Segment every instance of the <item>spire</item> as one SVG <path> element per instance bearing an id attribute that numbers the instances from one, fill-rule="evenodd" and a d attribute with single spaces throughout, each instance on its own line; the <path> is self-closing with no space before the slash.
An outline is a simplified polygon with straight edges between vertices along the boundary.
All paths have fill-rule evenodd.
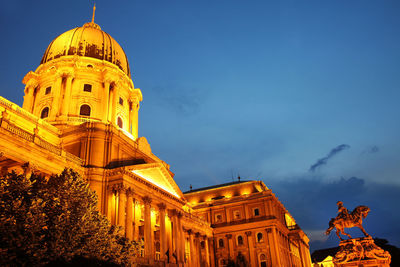
<path id="1" fill-rule="evenodd" d="M 92 21 L 90 22 L 94 23 L 95 11 L 96 7 L 94 2 L 93 10 L 92 19 Z"/>

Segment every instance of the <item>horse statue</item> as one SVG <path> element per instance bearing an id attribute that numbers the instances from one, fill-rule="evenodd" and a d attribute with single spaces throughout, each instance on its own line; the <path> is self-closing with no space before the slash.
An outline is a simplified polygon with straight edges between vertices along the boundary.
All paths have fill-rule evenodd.
<path id="1" fill-rule="evenodd" d="M 343 240 L 339 234 L 343 234 L 347 236 L 351 239 L 352 238 L 348 233 L 344 232 L 344 228 L 348 228 L 357 227 L 361 230 L 366 237 L 370 237 L 366 232 L 362 226 L 362 219 L 366 218 L 370 210 L 369 207 L 361 205 L 357 207 L 348 215 L 347 210 L 343 207 L 342 202 L 338 201 L 339 214 L 336 218 L 332 218 L 329 223 L 329 227 L 324 234 L 329 235 L 333 228 L 336 228 L 336 233 L 339 239 L 343 242 Z"/>

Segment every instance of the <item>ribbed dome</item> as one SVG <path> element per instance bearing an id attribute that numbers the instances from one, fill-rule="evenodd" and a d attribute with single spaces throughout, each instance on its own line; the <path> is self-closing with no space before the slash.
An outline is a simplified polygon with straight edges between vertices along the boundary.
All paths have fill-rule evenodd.
<path id="1" fill-rule="evenodd" d="M 60 35 L 51 42 L 43 56 L 41 63 L 42 64 L 63 56 L 75 55 L 94 58 L 110 62 L 116 65 L 130 77 L 130 70 L 127 58 L 125 53 L 119 44 L 107 33 L 101 30 L 100 26 L 92 22 L 89 22 L 80 27 L 68 31 Z"/>

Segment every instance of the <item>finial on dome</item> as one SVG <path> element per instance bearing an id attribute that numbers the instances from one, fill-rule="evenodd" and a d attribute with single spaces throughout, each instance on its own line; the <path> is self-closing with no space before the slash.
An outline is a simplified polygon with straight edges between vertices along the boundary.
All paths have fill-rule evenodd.
<path id="1" fill-rule="evenodd" d="M 94 2 L 93 10 L 92 19 L 92 21 L 90 22 L 94 23 L 95 11 L 96 7 Z"/>

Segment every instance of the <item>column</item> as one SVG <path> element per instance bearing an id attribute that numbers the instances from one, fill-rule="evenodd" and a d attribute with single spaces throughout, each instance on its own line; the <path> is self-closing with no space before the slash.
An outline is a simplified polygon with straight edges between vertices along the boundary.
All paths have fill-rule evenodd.
<path id="1" fill-rule="evenodd" d="M 35 87 L 34 86 L 31 82 L 27 82 L 29 83 L 26 85 L 24 98 L 23 107 L 23 108 L 29 112 L 32 112 L 32 110 L 34 94 Z"/>
<path id="2" fill-rule="evenodd" d="M 184 261 L 184 234 L 182 230 L 182 223 L 181 219 L 182 217 L 182 213 L 180 212 L 179 211 L 176 217 L 177 217 L 177 229 L 178 237 L 177 241 L 178 255 L 178 262 L 183 263 Z"/>
<path id="3" fill-rule="evenodd" d="M 154 252 L 153 254 L 154 248 L 154 240 L 153 242 L 152 238 L 151 211 L 151 204 L 152 200 L 150 197 L 146 196 L 144 198 L 143 196 L 144 208 L 144 231 L 145 251 L 145 257 L 149 259 L 151 263 L 154 259 Z"/>
<path id="4" fill-rule="evenodd" d="M 205 266 L 210 266 L 210 260 L 209 245 L 208 239 L 206 235 L 204 237 L 206 257 L 206 261 L 207 265 Z"/>
<path id="5" fill-rule="evenodd" d="M 119 194 L 118 213 L 118 224 L 124 228 L 125 228 L 126 222 L 126 189 L 121 185 L 118 189 Z"/>
<path id="6" fill-rule="evenodd" d="M 134 226 L 133 224 L 134 231 L 134 235 L 133 240 L 138 241 L 139 239 L 139 229 L 141 216 L 140 211 L 141 213 L 141 207 L 138 199 L 135 198 L 134 203 Z"/>
<path id="7" fill-rule="evenodd" d="M 226 238 L 228 239 L 229 252 L 229 256 L 231 259 L 235 259 L 234 255 L 233 246 L 232 234 L 226 234 Z"/>
<path id="8" fill-rule="evenodd" d="M 215 266 L 215 258 L 214 251 L 215 251 L 214 247 L 215 243 L 214 245 L 214 240 L 213 238 L 209 238 L 208 240 L 209 248 L 212 252 L 210 254 L 210 265 L 208 266 L 212 267 Z"/>
<path id="9" fill-rule="evenodd" d="M 111 120 L 114 125 L 116 125 L 116 114 L 118 102 L 118 89 L 117 85 L 114 84 L 113 89 L 113 94 L 111 110 Z"/>
<path id="10" fill-rule="evenodd" d="M 250 231 L 246 231 L 245 233 L 247 237 L 248 241 L 248 245 L 250 258 L 250 266 L 256 266 L 256 261 L 254 249 L 253 239 L 252 232 Z M 272 264 L 272 266 L 279 266 L 281 265 L 276 265 Z"/>
<path id="11" fill-rule="evenodd" d="M 60 107 L 60 103 L 62 82 L 62 73 L 58 73 L 57 76 L 56 81 L 54 85 L 56 85 L 52 88 L 53 90 L 53 100 L 52 107 L 50 111 L 50 117 L 53 121 L 55 119 L 59 112 Z"/>
<path id="12" fill-rule="evenodd" d="M 201 266 L 202 257 L 201 250 L 201 238 L 200 233 L 196 233 L 197 247 L 197 251 L 198 257 L 197 262 L 198 266 Z"/>
<path id="13" fill-rule="evenodd" d="M 73 74 L 68 74 L 67 78 L 66 79 L 66 84 L 65 89 L 64 100 L 62 106 L 62 114 L 63 116 L 67 116 L 69 111 L 70 104 L 72 99 L 71 100 L 72 90 L 72 84 Z"/>
<path id="14" fill-rule="evenodd" d="M 194 234 L 192 230 L 189 230 L 188 232 L 189 236 L 190 250 L 189 266 L 197 267 L 197 261 L 195 259 L 196 256 L 194 242 Z"/>
<path id="15" fill-rule="evenodd" d="M 107 81 L 104 81 L 104 87 L 103 102 L 104 100 L 103 109 L 104 107 L 103 112 L 104 112 L 103 116 L 103 120 L 104 122 L 108 122 L 109 120 L 109 104 L 110 88 L 110 84 L 111 84 L 109 80 L 105 80 Z"/>
<path id="16" fill-rule="evenodd" d="M 107 213 L 106 211 L 107 217 L 112 224 L 112 213 L 114 209 L 113 205 L 113 200 L 114 192 L 112 188 L 113 187 L 108 186 L 107 191 Z"/>
<path id="17" fill-rule="evenodd" d="M 166 210 L 166 206 L 164 203 L 160 203 L 158 206 L 159 210 L 160 230 L 160 255 L 161 260 L 164 260 L 165 258 L 165 254 L 167 250 L 167 237 L 165 219 Z"/>
<path id="18" fill-rule="evenodd" d="M 271 261 L 273 266 L 281 266 L 281 261 L 279 253 L 279 245 L 276 232 L 276 228 L 274 226 L 273 228 L 267 229 L 266 230 L 268 234 L 268 238 L 271 252 Z"/>
<path id="19" fill-rule="evenodd" d="M 126 237 L 130 239 L 131 241 L 133 238 L 133 196 L 133 191 L 130 187 L 126 192 L 127 196 L 127 202 L 126 221 Z"/>

